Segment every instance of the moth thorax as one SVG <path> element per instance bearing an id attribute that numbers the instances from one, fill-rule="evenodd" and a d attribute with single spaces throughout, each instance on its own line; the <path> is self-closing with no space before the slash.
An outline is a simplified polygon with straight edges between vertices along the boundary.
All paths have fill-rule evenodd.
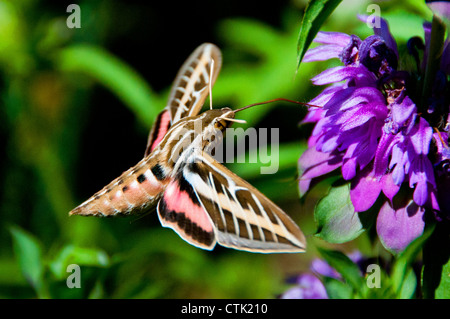
<path id="1" fill-rule="evenodd" d="M 223 138 L 224 132 L 220 129 L 218 129 L 214 127 L 204 131 L 206 132 L 203 136 L 202 143 L 202 150 L 212 156 L 214 156 L 216 152 L 216 150 L 221 144 L 223 140 Z"/>

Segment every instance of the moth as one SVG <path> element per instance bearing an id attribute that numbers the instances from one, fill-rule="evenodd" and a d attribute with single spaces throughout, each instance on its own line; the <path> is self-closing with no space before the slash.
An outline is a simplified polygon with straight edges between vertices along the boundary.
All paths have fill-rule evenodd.
<path id="1" fill-rule="evenodd" d="M 168 104 L 158 116 L 150 132 L 144 158 L 136 165 L 126 171 L 68 214 L 75 215 L 107 217 L 111 216 L 144 214 L 156 208 L 162 226 L 171 228 L 183 239 L 192 245 L 211 251 L 217 243 L 226 247 L 252 252 L 269 253 L 304 252 L 306 248 L 306 241 L 302 232 L 287 214 L 254 187 L 221 164 L 208 151 L 218 143 L 223 132 L 235 122 L 239 122 L 235 117 L 236 112 L 229 108 L 212 109 L 199 113 L 220 71 L 222 58 L 219 48 L 212 43 L 204 43 L 193 52 L 182 66 L 175 79 L 169 97 Z"/>

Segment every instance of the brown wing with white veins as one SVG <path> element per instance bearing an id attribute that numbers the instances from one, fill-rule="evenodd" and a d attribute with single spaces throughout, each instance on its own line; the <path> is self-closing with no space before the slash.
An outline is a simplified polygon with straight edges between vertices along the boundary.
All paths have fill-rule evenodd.
<path id="1" fill-rule="evenodd" d="M 287 214 L 255 188 L 219 163 L 210 156 L 204 153 L 200 155 L 194 155 L 182 169 L 182 177 L 192 189 L 189 193 L 198 196 L 194 201 L 198 202 L 208 214 L 214 226 L 215 240 L 220 244 L 227 247 L 254 252 L 270 253 L 283 252 L 304 252 L 306 248 L 306 241 L 303 233 Z"/>
<path id="2" fill-rule="evenodd" d="M 172 125 L 184 117 L 197 115 L 201 109 L 209 93 L 209 85 L 213 86 L 218 75 L 222 64 L 222 57 L 220 49 L 216 45 L 209 43 L 204 43 L 197 48 L 187 59 L 180 69 L 173 83 L 167 106 L 158 116 L 151 130 L 148 140 L 145 156 L 147 156 L 159 143 Z"/>

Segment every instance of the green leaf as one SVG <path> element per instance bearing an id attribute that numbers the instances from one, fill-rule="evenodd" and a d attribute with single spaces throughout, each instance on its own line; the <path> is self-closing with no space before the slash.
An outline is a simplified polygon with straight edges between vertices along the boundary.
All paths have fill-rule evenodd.
<path id="1" fill-rule="evenodd" d="M 299 67 L 301 61 L 309 46 L 319 30 L 322 25 L 328 17 L 334 10 L 339 4 L 343 0 L 316 0 L 318 1 L 311 0 L 306 8 L 301 25 L 300 31 L 297 44 L 297 67 Z"/>
<path id="2" fill-rule="evenodd" d="M 433 225 L 426 228 L 422 236 L 414 240 L 399 256 L 393 266 L 392 274 L 391 276 L 393 289 L 397 296 L 401 295 L 401 290 L 404 284 L 405 279 L 411 265 L 427 240 L 433 232 L 435 226 Z"/>
<path id="3" fill-rule="evenodd" d="M 344 185 L 331 188 L 328 194 L 320 200 L 315 209 L 314 217 L 318 227 L 317 236 L 331 243 L 343 243 L 352 240 L 360 235 L 364 230 L 359 214 L 362 213 L 356 213 L 350 199 L 350 184 L 344 184 Z"/>
<path id="4" fill-rule="evenodd" d="M 112 91 L 115 94 L 130 108 L 143 124 L 151 123 L 162 109 L 165 104 L 161 104 L 159 97 L 153 92 L 151 88 L 139 74 L 128 65 L 106 51 L 98 47 L 89 45 L 72 45 L 60 51 L 57 60 L 58 67 L 65 72 L 78 72 L 86 74 L 90 76 Z"/>
<path id="5" fill-rule="evenodd" d="M 446 28 L 444 23 L 441 19 L 436 16 L 433 16 L 432 25 L 429 43 L 427 48 L 428 52 L 426 63 L 424 80 L 423 85 L 421 106 L 423 110 L 428 104 L 428 100 L 431 96 L 433 86 L 435 82 L 436 74 L 439 69 L 442 54 L 446 40 L 445 41 Z"/>
<path id="6" fill-rule="evenodd" d="M 97 280 L 94 286 L 89 294 L 88 299 L 100 299 L 104 297 L 105 293 L 104 294 L 104 289 L 101 281 L 99 280 Z"/>
<path id="7" fill-rule="evenodd" d="M 424 298 L 429 298 L 450 299 L 450 235 L 450 224 L 443 222 L 437 223 L 433 233 L 426 243 L 423 250 L 422 289 L 422 294 Z"/>
<path id="8" fill-rule="evenodd" d="M 410 299 L 414 297 L 414 294 L 416 289 L 417 283 L 417 279 L 413 268 L 410 268 L 405 276 L 402 286 L 400 290 L 399 297 L 401 299 Z"/>
<path id="9" fill-rule="evenodd" d="M 441 274 L 441 279 L 439 285 L 435 291 L 435 298 L 438 299 L 450 299 L 450 258 L 449 258 L 447 263 L 443 266 Z"/>
<path id="10" fill-rule="evenodd" d="M 84 266 L 105 267 L 109 265 L 110 261 L 108 255 L 104 251 L 97 249 L 80 247 L 72 245 L 68 245 L 62 249 L 59 253 L 50 264 L 50 269 L 57 279 L 62 279 L 67 277 L 67 266 L 71 264 L 76 264 L 80 266 Z"/>
<path id="11" fill-rule="evenodd" d="M 306 94 L 310 87 L 309 77 L 294 77 L 296 68 L 296 51 L 291 49 L 298 36 L 298 30 L 295 26 L 296 17 L 292 13 L 288 13 L 293 16 L 284 20 L 289 27 L 284 30 L 280 30 L 259 21 L 246 18 L 236 18 L 219 21 L 218 27 L 220 36 L 224 39 L 223 52 L 225 62 L 213 90 L 213 100 L 215 105 L 227 104 L 231 103 L 232 108 L 238 108 L 256 102 L 260 102 L 278 97 L 282 97 L 295 99 Z M 254 126 L 260 121 L 272 110 L 277 107 L 278 103 L 269 103 L 262 107 L 240 113 L 239 118 L 247 121 L 248 125 Z M 311 73 L 315 66 L 311 63 L 305 65 L 302 71 L 306 74 Z M 299 108 L 298 104 L 291 107 Z"/>
<path id="12" fill-rule="evenodd" d="M 355 292 L 359 292 L 363 287 L 364 282 L 360 271 L 359 267 L 354 263 L 344 254 L 338 251 L 330 250 L 326 250 L 318 247 L 318 250 L 321 255 L 329 265 L 342 275 L 342 278 L 353 288 Z"/>
<path id="13" fill-rule="evenodd" d="M 353 289 L 347 284 L 341 281 L 334 278 L 328 277 L 324 277 L 323 279 L 324 285 L 326 289 L 328 297 L 331 299 L 348 299 L 352 298 L 353 294 Z"/>
<path id="14" fill-rule="evenodd" d="M 44 273 L 45 269 L 43 260 L 41 243 L 32 235 L 29 233 L 14 225 L 10 230 L 13 240 L 13 248 L 22 273 L 28 282 L 29 282 L 36 292 L 39 298 L 49 298 L 49 294 L 44 279 Z"/>

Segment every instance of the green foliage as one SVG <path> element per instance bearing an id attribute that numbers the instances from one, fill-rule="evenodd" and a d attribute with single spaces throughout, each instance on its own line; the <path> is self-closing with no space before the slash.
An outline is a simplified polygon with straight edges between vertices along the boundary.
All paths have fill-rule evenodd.
<path id="1" fill-rule="evenodd" d="M 355 211 L 351 202 L 349 192 L 350 188 L 349 183 L 338 187 L 332 187 L 329 193 L 319 201 L 315 210 L 314 214 L 318 229 L 316 236 L 321 238 L 330 243 L 343 243 L 354 239 L 357 237 L 364 231 L 363 226 L 358 215 Z"/>
<path id="2" fill-rule="evenodd" d="M 354 291 L 358 291 L 362 289 L 363 285 L 363 281 L 361 277 L 360 271 L 356 264 L 351 261 L 346 255 L 338 251 L 334 251 L 319 249 L 319 252 L 326 262 L 338 272 Z"/>
<path id="3" fill-rule="evenodd" d="M 51 298 L 60 291 L 64 291 L 65 283 L 68 273 L 67 269 L 69 265 L 74 264 L 85 267 L 99 267 L 103 268 L 109 266 L 109 258 L 104 251 L 90 248 L 76 247 L 72 245 L 68 245 L 61 248 L 56 255 L 48 254 L 44 251 L 42 243 L 36 237 L 16 226 L 12 226 L 10 230 L 13 238 L 14 250 L 20 269 L 23 275 L 33 288 L 38 298 Z M 98 287 L 97 284 L 88 295 L 96 295 Z"/>
<path id="4" fill-rule="evenodd" d="M 23 275 L 36 292 L 38 297 L 43 298 L 49 298 L 48 288 L 45 284 L 44 277 L 44 262 L 43 260 L 41 243 L 35 238 L 26 232 L 17 227 L 12 227 L 11 230 L 14 242 L 14 251 Z"/>
<path id="5" fill-rule="evenodd" d="M 327 291 L 328 296 L 333 299 L 348 299 L 352 298 L 361 299 L 408 299 L 416 297 L 418 283 L 416 274 L 413 269 L 412 265 L 415 260 L 417 249 L 427 236 L 425 236 L 409 247 L 404 253 L 399 260 L 393 260 L 392 271 L 388 273 L 376 263 L 372 264 L 373 268 L 361 269 L 359 265 L 350 260 L 346 255 L 338 251 L 333 250 L 319 249 L 319 251 L 324 260 L 340 274 L 343 278 L 339 279 L 324 276 L 322 280 Z M 378 281 L 378 286 L 375 285 Z"/>
<path id="6" fill-rule="evenodd" d="M 343 0 L 311 0 L 305 10 L 301 25 L 300 31 L 297 44 L 297 62 L 299 66 L 304 55 L 312 42 L 317 33 L 325 21 L 339 4 Z"/>
<path id="7" fill-rule="evenodd" d="M 103 85 L 120 98 L 122 102 L 130 108 L 143 123 L 149 125 L 160 111 L 160 105 L 164 105 L 164 103 L 139 74 L 125 63 L 99 47 L 91 45 L 83 45 L 77 44 L 65 48 L 60 51 L 56 58 L 57 67 L 63 72 L 72 72 L 84 74 L 94 79 Z"/>
<path id="8" fill-rule="evenodd" d="M 448 259 L 447 263 L 444 265 L 441 271 L 441 278 L 440 283 L 437 289 L 436 288 L 435 297 L 438 299 L 450 299 L 450 259 Z"/>
<path id="9" fill-rule="evenodd" d="M 423 255 L 422 280 L 421 284 L 424 298 L 449 299 L 450 297 L 450 271 L 449 267 L 450 261 L 450 251 L 448 248 L 450 244 L 449 229 L 449 224 L 438 224 L 431 228 L 434 229 L 433 233 L 430 235 L 423 248 Z"/>

